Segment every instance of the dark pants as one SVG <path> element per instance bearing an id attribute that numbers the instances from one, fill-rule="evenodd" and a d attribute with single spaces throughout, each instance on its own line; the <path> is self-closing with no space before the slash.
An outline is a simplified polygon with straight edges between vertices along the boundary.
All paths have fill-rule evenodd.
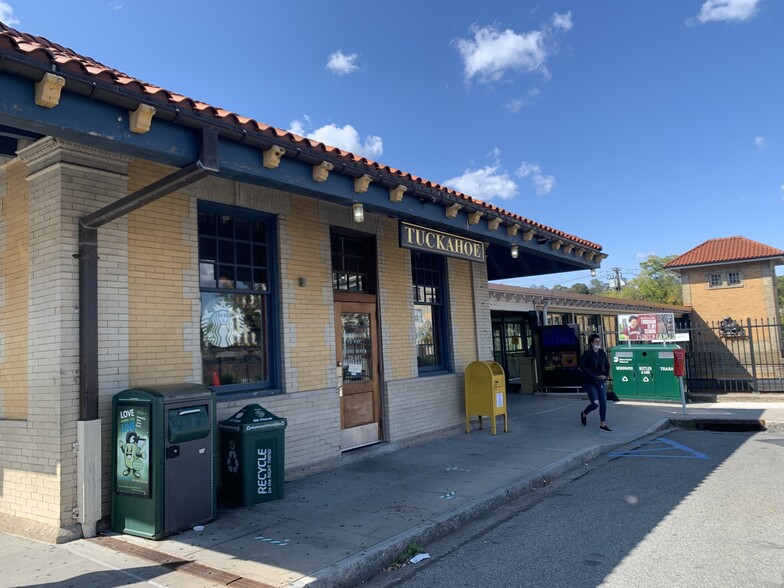
<path id="1" fill-rule="evenodd" d="M 582 412 L 586 415 L 597 408 L 597 403 L 600 411 L 600 419 L 602 423 L 606 421 L 607 398 L 606 391 L 606 386 L 604 381 L 599 381 L 594 384 L 584 384 L 584 390 L 588 395 L 591 402 Z"/>

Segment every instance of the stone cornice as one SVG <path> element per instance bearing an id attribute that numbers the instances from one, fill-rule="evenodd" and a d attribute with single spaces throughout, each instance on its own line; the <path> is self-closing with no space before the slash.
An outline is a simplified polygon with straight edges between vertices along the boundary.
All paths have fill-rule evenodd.
<path id="1" fill-rule="evenodd" d="M 56 164 L 64 163 L 86 169 L 125 176 L 129 164 L 134 158 L 97 149 L 88 146 L 52 137 L 45 137 L 18 151 L 17 156 L 28 166 L 28 177 L 38 173 Z"/>

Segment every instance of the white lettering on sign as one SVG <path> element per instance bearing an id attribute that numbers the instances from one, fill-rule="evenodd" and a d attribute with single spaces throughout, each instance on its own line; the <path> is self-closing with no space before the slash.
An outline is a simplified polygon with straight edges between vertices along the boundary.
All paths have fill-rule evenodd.
<path id="1" fill-rule="evenodd" d="M 130 409 L 122 410 L 120 413 L 120 418 L 123 419 L 133 418 L 134 416 L 134 409 Z"/>
<path id="2" fill-rule="evenodd" d="M 617 371 L 631 371 L 635 368 L 632 366 L 616 366 L 614 369 Z"/>
<path id="3" fill-rule="evenodd" d="M 674 371 L 674 367 L 670 366 L 659 366 L 660 371 L 668 372 L 672 372 Z"/>
<path id="4" fill-rule="evenodd" d="M 257 495 L 272 494 L 271 477 L 271 449 L 257 449 Z"/>

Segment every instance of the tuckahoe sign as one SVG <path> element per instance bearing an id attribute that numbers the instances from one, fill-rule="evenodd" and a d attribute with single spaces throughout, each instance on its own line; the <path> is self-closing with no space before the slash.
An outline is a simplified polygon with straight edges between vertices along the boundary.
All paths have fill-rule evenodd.
<path id="1" fill-rule="evenodd" d="M 485 262 L 484 246 L 482 242 L 404 222 L 400 222 L 400 247 L 424 251 L 454 257 L 476 262 Z"/>

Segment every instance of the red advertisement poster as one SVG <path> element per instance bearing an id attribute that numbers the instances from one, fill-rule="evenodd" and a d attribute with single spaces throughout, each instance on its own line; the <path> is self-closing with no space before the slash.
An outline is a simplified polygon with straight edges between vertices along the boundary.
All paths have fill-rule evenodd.
<path id="1" fill-rule="evenodd" d="M 619 340 L 624 341 L 659 341 L 676 340 L 674 314 L 672 313 L 642 313 L 634 314 L 618 315 Z"/>

